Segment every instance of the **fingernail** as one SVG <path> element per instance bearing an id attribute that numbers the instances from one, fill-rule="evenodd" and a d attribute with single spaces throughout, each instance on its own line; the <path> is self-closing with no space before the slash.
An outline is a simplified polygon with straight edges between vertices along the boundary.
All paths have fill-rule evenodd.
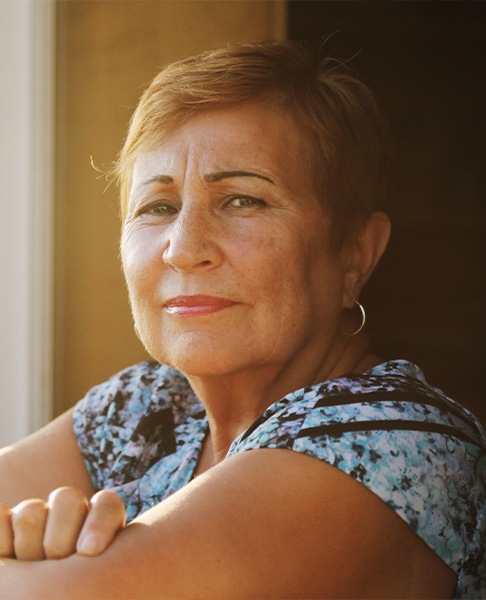
<path id="1" fill-rule="evenodd" d="M 91 533 L 83 537 L 83 539 L 79 542 L 77 550 L 79 554 L 90 555 L 90 556 L 99 554 L 102 549 L 100 537 L 97 534 Z"/>

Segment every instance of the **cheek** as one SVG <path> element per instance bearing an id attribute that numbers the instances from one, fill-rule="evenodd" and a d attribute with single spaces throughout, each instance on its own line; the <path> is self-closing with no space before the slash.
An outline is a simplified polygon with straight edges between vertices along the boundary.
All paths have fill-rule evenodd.
<path id="1" fill-rule="evenodd" d="M 284 244 L 277 255 L 278 263 L 273 265 L 273 276 L 276 281 L 275 289 L 276 293 L 280 293 L 282 302 L 288 305 L 289 310 L 295 310 L 295 314 L 320 321 L 333 318 L 341 312 L 343 276 L 339 261 L 330 254 L 328 245 L 321 232 L 314 233 L 310 228 L 307 236 L 303 235 L 294 237 L 291 243 Z"/>
<path id="2" fill-rule="evenodd" d="M 316 258 L 319 260 L 319 254 L 321 247 L 313 242 L 312 235 L 308 236 L 300 231 L 295 232 L 283 229 L 270 236 L 263 236 L 254 243 L 253 262 L 255 271 L 260 270 L 269 274 L 274 281 L 281 281 L 282 285 L 286 283 L 309 281 L 309 276 Z"/>
<path id="3" fill-rule="evenodd" d="M 271 238 L 267 236 L 253 237 L 239 248 L 235 248 L 233 253 L 235 269 L 238 273 L 237 277 L 241 278 L 242 283 L 246 282 L 253 290 L 256 296 L 261 298 L 282 293 L 287 283 L 286 272 L 289 266 L 290 256 L 287 248 L 281 239 Z"/>
<path id="4" fill-rule="evenodd" d="M 148 286 L 153 278 L 159 261 L 157 260 L 158 254 L 155 240 L 150 241 L 150 236 L 146 235 L 141 232 L 124 232 L 121 239 L 120 250 L 123 270 L 132 302 L 135 297 L 141 293 L 147 293 Z"/>
<path id="5" fill-rule="evenodd" d="M 263 303 L 269 313 L 277 317 L 289 319 L 291 315 L 304 310 L 309 298 L 309 294 L 313 259 L 310 255 L 309 248 L 302 236 L 290 235 L 288 231 L 280 230 L 270 237 L 267 231 L 265 236 L 253 237 L 251 245 L 241 249 L 240 259 L 238 269 L 241 281 L 246 283 L 253 292 L 255 298 Z"/>

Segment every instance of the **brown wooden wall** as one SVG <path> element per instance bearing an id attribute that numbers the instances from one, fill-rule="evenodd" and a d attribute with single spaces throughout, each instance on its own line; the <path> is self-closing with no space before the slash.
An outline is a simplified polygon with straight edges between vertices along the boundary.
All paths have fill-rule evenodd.
<path id="1" fill-rule="evenodd" d="M 376 90 L 390 120 L 397 147 L 399 173 L 395 185 L 396 196 L 391 207 L 394 231 L 388 253 L 363 297 L 375 329 L 375 345 L 384 356 L 411 358 L 423 367 L 430 381 L 474 409 L 485 424 L 486 292 L 484 265 L 486 242 L 486 118 L 486 2 L 378 2 L 290 1 L 289 6 L 289 37 L 319 44 L 324 37 L 335 34 L 325 45 L 333 55 L 347 59 L 355 55 L 352 69 Z"/>

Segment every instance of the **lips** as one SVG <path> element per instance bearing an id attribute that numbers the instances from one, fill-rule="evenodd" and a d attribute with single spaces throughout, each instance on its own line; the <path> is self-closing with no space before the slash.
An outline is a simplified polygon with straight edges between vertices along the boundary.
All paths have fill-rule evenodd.
<path id="1" fill-rule="evenodd" d="M 164 307 L 168 314 L 181 317 L 188 316 L 193 316 L 204 315 L 218 312 L 224 309 L 232 306 L 237 303 L 232 300 L 220 297 L 203 295 L 192 295 L 190 296 L 180 296 L 172 298 L 164 303 Z"/>

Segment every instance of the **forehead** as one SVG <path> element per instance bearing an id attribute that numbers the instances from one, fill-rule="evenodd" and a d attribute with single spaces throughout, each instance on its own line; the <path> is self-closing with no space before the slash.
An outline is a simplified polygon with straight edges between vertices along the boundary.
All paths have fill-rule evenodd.
<path id="1" fill-rule="evenodd" d="M 281 181 L 298 180 L 300 186 L 307 178 L 311 184 L 311 171 L 308 145 L 304 136 L 291 115 L 280 107 L 263 102 L 256 102 L 202 111 L 187 120 L 185 124 L 165 137 L 159 144 L 139 156 L 134 165 L 132 184 L 133 189 L 147 178 L 156 174 L 175 174 L 182 169 L 198 170 L 203 174 L 220 170 L 229 170 L 250 169 Z"/>

